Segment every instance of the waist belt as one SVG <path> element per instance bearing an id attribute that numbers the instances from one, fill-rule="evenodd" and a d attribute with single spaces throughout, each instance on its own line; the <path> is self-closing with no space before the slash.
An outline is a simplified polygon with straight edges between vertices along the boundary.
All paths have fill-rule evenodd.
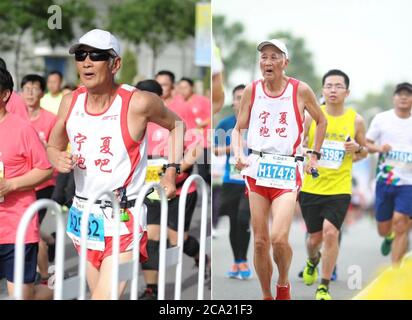
<path id="1" fill-rule="evenodd" d="M 93 203 L 95 204 L 99 204 L 105 207 L 112 207 L 112 202 L 108 200 L 97 200 Z M 130 208 L 134 206 L 136 201 L 136 199 L 132 199 L 134 200 L 130 200 L 126 201 L 126 205 L 122 208 Z M 88 200 L 90 199 L 82 197 L 75 195 L 76 198 L 87 201 Z"/>
<path id="2" fill-rule="evenodd" d="M 295 159 L 295 161 L 302 161 L 302 162 L 304 161 L 304 157 L 302 156 L 285 155 L 277 154 L 273 154 L 271 155 L 276 155 L 290 157 L 294 157 Z M 271 153 L 259 151 L 253 150 L 251 150 L 251 153 L 256 155 L 260 155 L 258 156 L 263 157 L 264 154 L 271 154 Z"/>

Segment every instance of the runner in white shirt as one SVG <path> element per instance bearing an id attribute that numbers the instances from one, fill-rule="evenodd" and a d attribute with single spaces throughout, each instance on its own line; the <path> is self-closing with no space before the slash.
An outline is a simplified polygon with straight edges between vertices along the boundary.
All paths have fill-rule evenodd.
<path id="1" fill-rule="evenodd" d="M 392 247 L 392 263 L 399 263 L 406 252 L 408 245 L 409 222 L 412 217 L 412 203 L 411 199 L 412 189 L 412 118 L 411 114 L 412 104 L 412 85 L 408 83 L 399 83 L 395 90 L 393 100 L 394 109 L 377 114 L 374 118 L 366 135 L 368 150 L 372 153 L 378 152 L 379 156 L 376 180 L 375 214 L 378 225 L 378 232 L 380 236 L 385 237 L 381 247 L 382 255 L 388 255 Z"/>
<path id="2" fill-rule="evenodd" d="M 273 267 L 270 256 L 270 246 L 273 245 L 273 256 L 279 272 L 279 276 L 276 288 L 276 299 L 290 299 L 290 288 L 288 273 L 292 257 L 292 250 L 288 241 L 288 237 L 296 202 L 297 192 L 301 184 L 303 124 L 305 108 L 317 124 L 316 135 L 313 150 L 308 160 L 307 172 L 316 169 L 321 147 L 325 134 L 327 121 L 320 109 L 313 91 L 307 84 L 286 76 L 284 72 L 289 62 L 288 52 L 284 43 L 276 39 L 261 42 L 258 46 L 260 53 L 260 67 L 263 78 L 247 86 L 242 97 L 238 119 L 232 134 L 232 142 L 237 169 L 243 169 L 248 190 L 254 238 L 254 264 L 261 286 L 264 299 L 273 299 L 270 287 Z M 243 142 L 241 130 L 248 129 L 247 146 L 252 152 L 247 159 L 243 152 Z M 269 215 L 272 216 L 271 232 L 269 232 Z"/>
<path id="3" fill-rule="evenodd" d="M 160 98 L 152 94 L 139 91 L 129 85 L 119 85 L 114 82 L 114 77 L 121 65 L 119 42 L 113 35 L 106 31 L 94 29 L 80 38 L 78 43 L 73 45 L 69 52 L 75 55 L 76 64 L 83 86 L 64 97 L 59 109 L 58 120 L 51 134 L 48 149 L 49 159 L 60 172 L 69 172 L 74 169 L 76 193 L 69 215 L 67 231 L 79 252 L 80 220 L 87 199 L 104 190 L 112 190 L 125 205 L 125 216 L 122 216 L 120 246 L 120 263 L 130 261 L 132 257 L 133 235 L 133 206 L 138 193 L 145 181 L 146 169 L 146 126 L 149 121 L 157 123 L 171 131 L 169 142 L 176 152 L 169 153 L 169 164 L 161 182 L 169 198 L 175 197 L 175 182 L 176 168 L 174 164 L 179 162 L 183 152 L 183 139 L 184 125 L 176 115 L 165 108 Z M 107 198 L 98 199 L 89 220 L 89 226 L 92 230 L 88 240 L 88 263 L 87 278 L 93 299 L 109 299 L 111 290 L 112 252 L 112 239 L 114 223 L 111 204 L 105 206 Z M 139 212 L 141 240 L 141 261 L 147 259 L 146 246 L 146 226 L 144 212 Z M 127 283 L 121 281 L 119 289 L 120 296 Z M 65 152 L 68 141 L 72 147 L 72 154 Z"/>

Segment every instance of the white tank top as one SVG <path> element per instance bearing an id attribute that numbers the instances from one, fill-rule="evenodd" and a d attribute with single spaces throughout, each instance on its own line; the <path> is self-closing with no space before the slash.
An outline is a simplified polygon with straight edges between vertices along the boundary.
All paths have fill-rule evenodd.
<path id="1" fill-rule="evenodd" d="M 293 78 L 289 78 L 284 90 L 280 95 L 275 97 L 268 95 L 265 91 L 262 80 L 258 80 L 253 83 L 251 108 L 247 140 L 248 148 L 256 151 L 290 156 L 302 154 L 303 128 L 303 122 L 300 115 L 297 102 L 297 90 L 299 81 Z"/>
<path id="2" fill-rule="evenodd" d="M 94 194 L 106 190 L 112 191 L 122 187 L 126 187 L 128 200 L 135 199 L 139 190 L 145 181 L 147 161 L 146 143 L 146 134 L 136 143 L 129 134 L 127 122 L 127 114 L 130 100 L 135 88 L 124 84 L 117 89 L 116 96 L 108 109 L 100 114 L 91 114 L 86 111 L 87 91 L 86 87 L 81 87 L 73 92 L 73 97 L 66 121 L 66 128 L 71 146 L 72 154 L 79 154 L 79 160 L 74 170 L 74 174 L 76 190 L 76 195 L 85 198 L 91 198 Z"/>

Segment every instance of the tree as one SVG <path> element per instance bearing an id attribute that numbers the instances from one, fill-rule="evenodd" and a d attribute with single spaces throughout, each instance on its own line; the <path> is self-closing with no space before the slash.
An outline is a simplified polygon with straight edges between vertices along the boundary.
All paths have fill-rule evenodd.
<path id="1" fill-rule="evenodd" d="M 231 75 L 236 69 L 243 69 L 249 71 L 251 76 L 252 81 L 255 71 L 255 67 L 257 59 L 256 49 L 256 45 L 245 40 L 243 35 L 244 27 L 242 23 L 236 22 L 230 25 L 226 25 L 225 17 L 220 15 L 215 15 L 213 18 L 213 31 L 215 40 L 222 53 L 222 58 L 224 65 L 224 70 L 225 82 L 228 83 Z"/>
<path id="2" fill-rule="evenodd" d="M 364 98 L 360 100 L 354 100 L 353 103 L 354 105 L 358 106 L 359 111 L 362 115 L 368 124 L 374 116 L 378 113 L 388 109 L 392 108 L 393 104 L 392 100 L 393 98 L 393 93 L 396 85 L 391 83 L 386 83 L 382 89 L 379 93 L 373 92 L 368 92 Z"/>
<path id="3" fill-rule="evenodd" d="M 46 41 L 53 47 L 66 44 L 74 38 L 73 24 L 74 26 L 77 22 L 82 29 L 90 29 L 93 25 L 95 10 L 87 4 L 86 0 L 63 0 L 56 3 L 52 0 L 2 0 L 0 3 L 0 48 L 3 50 L 14 50 L 15 54 L 15 62 L 14 66 L 16 78 L 16 82 L 19 83 L 19 72 L 20 54 L 24 45 L 22 39 L 26 32 L 30 32 L 32 37 L 35 42 L 42 41 Z M 53 28 L 53 24 L 49 24 L 49 20 L 53 15 L 54 11 L 47 12 L 52 5 L 57 5 L 61 11 L 61 16 L 58 12 L 57 18 L 61 24 L 60 28 Z"/>
<path id="4" fill-rule="evenodd" d="M 284 41 L 288 49 L 290 63 L 287 68 L 287 74 L 305 82 L 316 92 L 314 93 L 320 94 L 321 86 L 321 79 L 316 75 L 313 61 L 313 57 L 311 52 L 305 48 L 305 40 L 302 38 L 293 36 L 290 32 L 284 31 L 279 31 L 269 35 L 269 39 L 275 38 Z"/>
<path id="5" fill-rule="evenodd" d="M 152 74 L 154 74 L 156 69 L 156 61 L 162 49 L 170 42 L 186 40 L 189 37 L 194 35 L 195 19 L 195 0 L 127 0 L 119 4 L 113 5 L 110 9 L 110 16 L 109 29 L 128 40 L 137 44 L 145 43 L 152 49 L 153 59 Z"/>
<path id="6" fill-rule="evenodd" d="M 119 82 L 124 83 L 130 84 L 134 85 L 133 81 L 137 73 L 137 61 L 134 53 L 128 48 L 126 48 L 122 58 L 122 68 L 120 69 L 120 73 Z"/>

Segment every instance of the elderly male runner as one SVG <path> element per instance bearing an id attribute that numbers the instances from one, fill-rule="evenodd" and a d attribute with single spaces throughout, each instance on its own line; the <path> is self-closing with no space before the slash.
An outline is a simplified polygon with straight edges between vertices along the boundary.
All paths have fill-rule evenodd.
<path id="1" fill-rule="evenodd" d="M 301 184 L 303 126 L 304 111 L 307 110 L 317 125 L 315 142 L 305 171 L 316 169 L 322 143 L 324 138 L 327 122 L 320 109 L 312 89 L 305 83 L 284 75 L 289 62 L 288 50 L 283 42 L 276 39 L 260 42 L 257 48 L 260 53 L 260 67 L 263 78 L 247 86 L 242 97 L 237 122 L 232 134 L 234 153 L 238 169 L 242 169 L 248 190 L 254 239 L 254 264 L 260 283 L 264 299 L 273 299 L 271 291 L 272 265 L 270 254 L 270 243 L 273 248 L 273 257 L 279 272 L 279 276 L 276 287 L 278 300 L 291 299 L 288 272 L 292 257 L 292 250 L 288 241 L 289 232 L 295 208 L 297 193 Z M 248 129 L 247 146 L 252 151 L 247 159 L 243 152 L 243 142 L 241 130 Z M 269 219 L 272 215 L 271 231 L 269 233 Z"/>
<path id="2" fill-rule="evenodd" d="M 83 86 L 64 97 L 59 109 L 58 120 L 51 134 L 48 150 L 49 159 L 60 172 L 69 172 L 74 169 L 76 193 L 69 215 L 67 231 L 79 251 L 80 229 L 80 219 L 88 199 L 101 191 L 113 191 L 124 205 L 126 214 L 122 215 L 120 246 L 120 264 L 132 259 L 133 233 L 133 215 L 138 214 L 140 218 L 141 246 L 140 251 L 142 261 L 147 258 L 146 250 L 145 219 L 144 210 L 136 213 L 133 207 L 139 191 L 145 180 L 147 159 L 145 131 L 148 121 L 154 122 L 170 130 L 169 146 L 176 152 L 169 152 L 169 163 L 161 182 L 169 198 L 175 195 L 175 184 L 176 166 L 182 154 L 184 125 L 176 115 L 164 107 L 161 99 L 150 93 L 139 91 L 128 85 L 115 83 L 114 77 L 121 67 L 120 49 L 118 41 L 110 32 L 94 29 L 84 35 L 68 51 L 75 56 L 76 66 Z M 109 299 L 111 290 L 112 250 L 112 241 L 114 221 L 111 203 L 107 204 L 107 198 L 102 198 L 96 202 L 89 220 L 88 257 L 87 276 L 92 299 Z M 65 151 L 68 141 L 72 147 L 71 155 Z M 126 282 L 120 282 L 120 295 L 125 288 Z"/>

